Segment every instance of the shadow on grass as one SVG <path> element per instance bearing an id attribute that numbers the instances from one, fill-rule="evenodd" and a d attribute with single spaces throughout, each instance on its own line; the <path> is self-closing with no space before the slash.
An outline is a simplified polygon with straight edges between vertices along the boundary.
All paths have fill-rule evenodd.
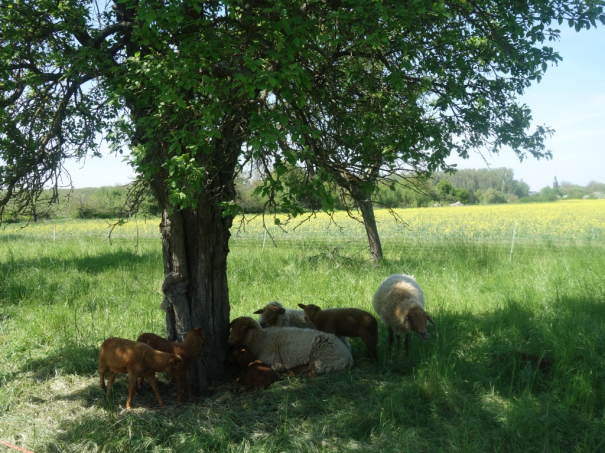
<path id="1" fill-rule="evenodd" d="M 163 378 L 159 388 L 168 406 L 160 409 L 156 397 L 147 384 L 134 399 L 134 410 L 123 411 L 127 395 L 127 381 L 123 374 L 117 381 L 108 400 L 95 379 L 88 378 L 89 386 L 53 398 L 60 401 L 70 401 L 87 409 L 61 423 L 47 450 L 69 444 L 73 450 L 92 451 L 99 446 L 108 451 L 142 450 L 203 451 L 261 450 L 268 451 L 453 451 L 569 451 L 575 448 L 597 452 L 605 445 L 603 384 L 599 377 L 604 375 L 603 348 L 605 317 L 599 296 L 592 299 L 563 297 L 556 311 L 538 313 L 517 300 L 508 300 L 492 312 L 479 315 L 434 311 L 437 328 L 430 327 L 431 340 L 412 337 L 410 356 L 406 357 L 402 343 L 389 350 L 384 326 L 380 325 L 379 364 L 370 363 L 363 343 L 352 340 L 355 365 L 349 372 L 307 379 L 286 377 L 268 389 L 245 395 L 235 394 L 231 382 L 217 382 L 208 394 L 177 407 L 174 386 Z M 524 360 L 516 351 L 552 358 L 554 362 L 550 370 L 543 371 L 531 360 Z M 90 349 L 76 352 L 78 356 L 96 357 L 96 350 Z M 77 372 L 90 375 L 91 367 L 83 363 Z M 45 362 L 31 363 L 49 368 L 56 353 Z"/>
<path id="2" fill-rule="evenodd" d="M 64 375 L 73 375 L 88 376 L 98 370 L 98 364 L 99 348 L 95 346 L 72 345 L 59 348 L 52 349 L 48 355 L 44 357 L 26 360 L 20 370 L 21 373 L 33 373 L 34 380 L 41 381 L 51 380 L 59 374 Z M 15 377 L 19 377 L 16 372 Z"/>
<path id="3" fill-rule="evenodd" d="M 45 256 L 35 259 L 18 257 L 14 256 L 0 262 L 0 278 L 2 282 L 0 297 L 3 304 L 8 305 L 17 304 L 25 300 L 34 300 L 39 304 L 53 304 L 60 300 L 73 300 L 79 297 L 83 297 L 95 291 L 97 287 L 95 279 L 113 276 L 107 272 L 125 269 L 129 272 L 134 273 L 133 269 L 150 269 L 161 266 L 161 258 L 158 253 L 151 251 L 136 253 L 132 250 L 122 248 L 88 256 L 73 256 L 60 259 L 53 257 Z"/>

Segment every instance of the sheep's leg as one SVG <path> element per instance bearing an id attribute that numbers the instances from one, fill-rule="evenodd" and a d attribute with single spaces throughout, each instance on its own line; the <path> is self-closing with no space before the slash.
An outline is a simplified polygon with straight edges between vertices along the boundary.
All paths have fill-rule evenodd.
<path id="1" fill-rule="evenodd" d="M 110 392 L 116 376 L 117 376 L 118 372 L 112 372 L 112 373 L 109 377 L 107 383 L 107 396 L 109 396 Z"/>
<path id="2" fill-rule="evenodd" d="M 133 396 L 136 392 L 138 388 L 137 377 L 134 373 L 130 373 L 128 374 L 129 380 L 129 391 L 128 398 L 126 403 L 126 407 L 127 409 L 131 409 L 132 405 Z"/>
<path id="3" fill-rule="evenodd" d="M 393 336 L 393 330 L 390 326 L 388 329 L 389 341 L 389 347 L 391 347 L 394 339 Z"/>
<path id="4" fill-rule="evenodd" d="M 182 404 L 182 397 L 181 380 L 181 376 L 172 375 L 175 382 L 177 393 L 177 402 L 178 404 Z"/>
<path id="5" fill-rule="evenodd" d="M 154 374 L 148 375 L 147 378 L 148 381 L 155 393 L 159 403 L 161 407 L 165 407 L 166 406 L 159 392 L 159 390 L 156 382 L 154 377 L 155 373 Z"/>
<path id="6" fill-rule="evenodd" d="M 138 389 L 141 389 L 143 385 L 144 379 L 144 377 L 143 376 L 139 376 L 138 379 Z M 138 394 L 138 391 L 137 392 Z"/>
<path id="7" fill-rule="evenodd" d="M 102 369 L 104 368 L 100 368 L 99 373 L 100 377 L 100 381 L 99 388 L 104 389 L 105 387 L 105 379 L 104 381 L 105 374 L 108 370 L 108 368 Z"/>
<path id="8" fill-rule="evenodd" d="M 376 344 L 371 336 L 370 336 L 366 334 L 361 336 L 361 340 L 363 341 L 367 348 L 371 359 L 374 361 L 376 361 L 378 357 Z"/>
<path id="9" fill-rule="evenodd" d="M 183 373 L 183 380 L 187 388 L 188 395 L 189 399 L 192 399 L 193 398 L 193 394 L 191 384 L 188 375 L 188 369 L 187 371 Z"/>
<path id="10" fill-rule="evenodd" d="M 409 356 L 409 352 L 410 340 L 411 336 L 408 332 L 405 336 L 404 342 L 405 348 L 406 356 Z"/>

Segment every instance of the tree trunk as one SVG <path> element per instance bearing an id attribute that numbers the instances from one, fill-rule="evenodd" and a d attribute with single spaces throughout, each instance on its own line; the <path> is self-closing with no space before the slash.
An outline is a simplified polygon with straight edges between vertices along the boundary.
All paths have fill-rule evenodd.
<path id="1" fill-rule="evenodd" d="M 361 212 L 368 239 L 371 258 L 374 263 L 378 263 L 383 257 L 383 253 L 375 218 L 371 196 L 364 191 L 351 191 L 351 194 L 358 205 Z"/>
<path id="2" fill-rule="evenodd" d="M 232 218 L 228 216 L 223 218 L 219 207 L 212 200 L 204 204 L 201 199 L 197 208 L 171 212 L 164 210 L 161 224 L 164 271 L 165 278 L 162 287 L 165 297 L 161 307 L 166 313 L 168 339 L 174 341 L 181 340 L 180 334 L 199 326 L 204 330 L 206 343 L 190 372 L 189 377 L 196 393 L 204 389 L 215 379 L 223 373 L 227 356 L 227 342 L 229 327 L 229 303 L 227 277 L 227 267 L 228 243 Z"/>

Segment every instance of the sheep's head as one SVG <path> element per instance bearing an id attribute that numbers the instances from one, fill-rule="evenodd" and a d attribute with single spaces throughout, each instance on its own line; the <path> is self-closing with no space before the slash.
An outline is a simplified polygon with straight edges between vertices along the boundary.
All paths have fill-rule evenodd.
<path id="1" fill-rule="evenodd" d="M 321 309 L 319 306 L 312 304 L 305 305 L 303 304 L 298 304 L 298 306 L 304 310 L 305 316 L 310 322 L 314 323 Z"/>
<path id="2" fill-rule="evenodd" d="M 265 306 L 265 307 L 254 312 L 254 314 L 260 314 L 261 316 L 259 322 L 262 328 L 265 328 L 277 326 L 279 323 L 280 316 L 283 316 L 285 313 L 285 308 L 278 302 L 271 302 Z"/>
<path id="3" fill-rule="evenodd" d="M 253 329 L 257 329 L 261 327 L 258 324 L 253 318 L 249 317 L 240 317 L 233 320 L 230 324 L 231 331 L 228 339 L 228 343 L 233 346 L 234 345 L 243 343 L 245 341 L 249 331 Z"/>
<path id="4" fill-rule="evenodd" d="M 168 365 L 172 373 L 176 374 L 180 374 L 182 372 L 183 368 L 183 362 L 181 356 L 177 355 L 173 355 L 175 356 L 169 358 L 168 361 Z"/>
<path id="5" fill-rule="evenodd" d="M 235 347 L 231 353 L 229 357 L 229 361 L 232 362 L 237 363 L 241 366 L 247 366 L 249 363 L 254 361 L 254 358 L 251 352 L 247 349 L 243 347 Z"/>
<path id="6" fill-rule="evenodd" d="M 194 335 L 201 339 L 201 346 L 204 346 L 206 342 L 205 339 L 205 335 L 202 328 L 200 327 L 196 327 L 198 328 L 193 329 L 188 332 L 187 333 L 185 338 L 189 337 L 190 335 Z"/>
<path id="7" fill-rule="evenodd" d="M 410 323 L 412 329 L 423 339 L 429 339 L 429 335 L 427 331 L 427 321 L 431 322 L 434 325 L 436 325 L 430 316 L 422 309 L 418 307 L 413 307 L 404 318 Z"/>

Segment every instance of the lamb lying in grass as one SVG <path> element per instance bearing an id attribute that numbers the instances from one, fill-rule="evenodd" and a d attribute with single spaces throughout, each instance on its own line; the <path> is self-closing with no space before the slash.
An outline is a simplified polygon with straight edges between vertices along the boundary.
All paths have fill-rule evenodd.
<path id="1" fill-rule="evenodd" d="M 244 385 L 243 393 L 250 392 L 258 388 L 263 388 L 267 389 L 272 383 L 279 379 L 279 374 L 268 365 L 263 363 L 259 360 L 255 360 L 251 352 L 245 348 L 241 347 L 235 347 L 229 357 L 229 361 L 238 363 L 241 372 L 236 381 Z"/>
<path id="2" fill-rule="evenodd" d="M 183 361 L 182 378 L 187 388 L 189 398 L 193 397 L 191 385 L 188 374 L 189 370 L 197 358 L 201 349 L 205 344 L 205 339 L 204 332 L 200 326 L 187 332 L 183 342 L 172 342 L 152 333 L 144 333 L 139 336 L 136 341 L 147 344 L 156 350 L 173 354 L 180 356 Z M 181 375 L 176 375 L 172 374 L 177 390 L 177 402 L 182 404 L 181 381 Z M 143 380 L 140 376 L 138 386 L 141 387 Z"/>
<path id="3" fill-rule="evenodd" d="M 254 312 L 254 314 L 259 314 L 259 322 L 262 328 L 279 327 L 294 327 L 312 329 L 316 329 L 315 325 L 308 318 L 303 310 L 286 309 L 280 302 L 274 301 L 266 305 L 261 309 Z M 338 336 L 338 337 L 350 351 L 351 349 L 350 342 L 346 336 Z"/>
<path id="4" fill-rule="evenodd" d="M 280 302 L 274 301 L 266 305 L 253 313 L 261 315 L 258 320 L 262 328 L 274 327 L 294 327 L 315 329 L 313 323 L 306 317 L 304 312 L 301 310 L 286 309 Z"/>
<path id="5" fill-rule="evenodd" d="M 428 339 L 427 326 L 427 321 L 435 325 L 434 321 L 424 310 L 424 293 L 413 277 L 401 274 L 396 274 L 388 277 L 381 283 L 373 298 L 372 303 L 375 311 L 388 328 L 390 346 L 393 341 L 393 334 L 397 335 L 398 342 L 400 337 L 405 335 L 404 341 L 406 354 L 409 354 L 410 331 L 414 330 L 422 339 Z"/>
<path id="6" fill-rule="evenodd" d="M 250 317 L 239 317 L 230 323 L 231 331 L 228 339 L 229 345 L 240 345 L 245 347 L 259 360 L 269 365 L 277 372 L 284 372 L 308 364 L 313 374 L 323 374 L 347 369 L 352 365 L 353 361 L 350 350 L 334 335 L 310 329 L 291 328 L 279 328 L 263 329 L 257 321 Z"/>
<path id="7" fill-rule="evenodd" d="M 147 378 L 157 397 L 160 406 L 165 407 L 165 404 L 160 394 L 154 377 L 156 372 L 165 372 L 175 375 L 181 375 L 183 368 L 183 361 L 179 356 L 155 350 L 146 344 L 121 338 L 111 337 L 104 341 L 100 348 L 99 359 L 100 389 L 105 388 L 105 375 L 111 371 L 107 384 L 107 396 L 109 394 L 117 373 L 127 373 L 129 378 L 129 394 L 126 405 L 127 409 L 131 408 L 133 395 L 138 390 L 137 377 Z"/>
<path id="8" fill-rule="evenodd" d="M 376 320 L 369 312 L 355 308 L 338 308 L 322 309 L 318 306 L 313 304 L 298 304 L 303 310 L 305 314 L 313 324 L 317 330 L 334 334 L 339 336 L 352 337 L 360 337 L 368 349 L 371 359 L 377 361 L 378 325 Z"/>

